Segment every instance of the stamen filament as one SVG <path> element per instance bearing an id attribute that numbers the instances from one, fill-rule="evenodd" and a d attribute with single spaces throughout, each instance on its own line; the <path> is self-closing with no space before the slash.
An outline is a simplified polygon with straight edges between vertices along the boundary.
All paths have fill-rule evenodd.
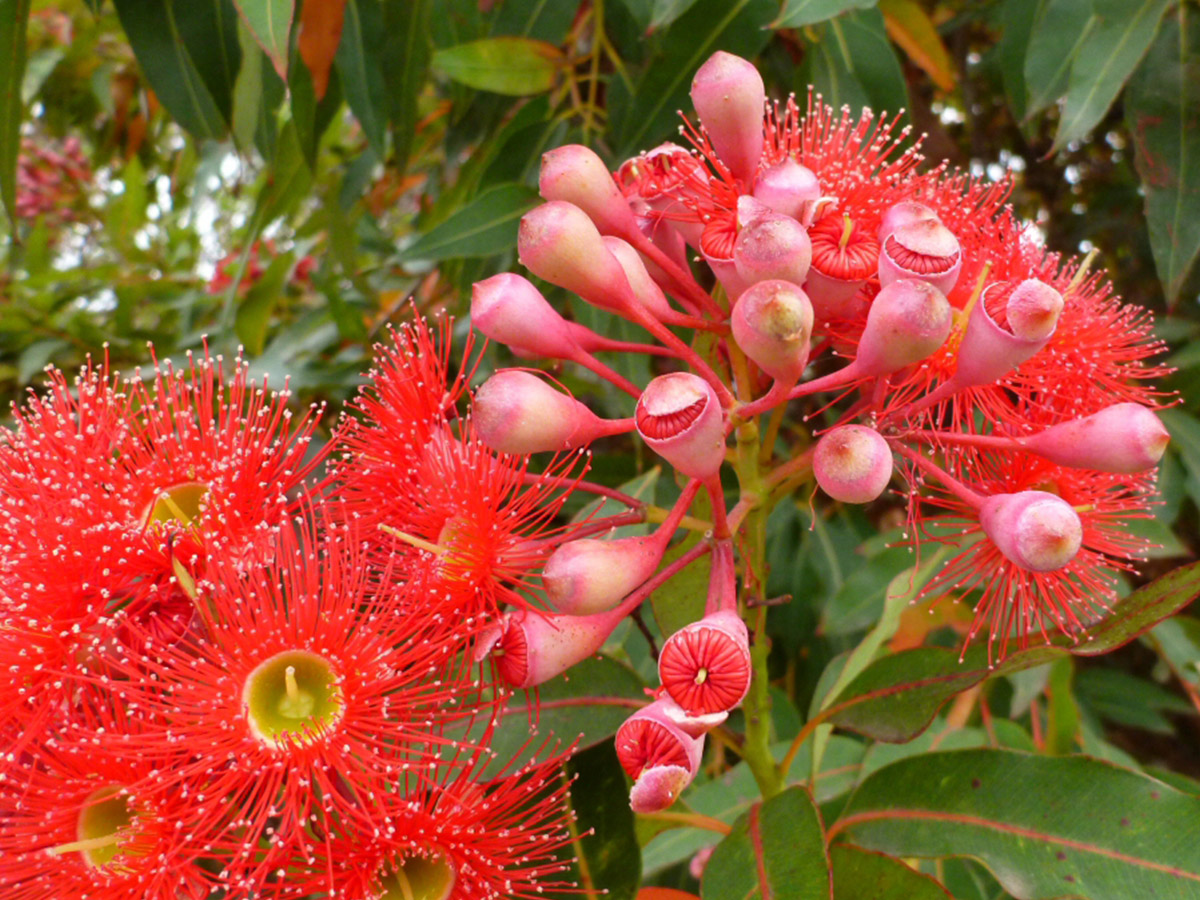
<path id="1" fill-rule="evenodd" d="M 844 224 L 842 233 L 838 245 L 838 250 L 845 250 L 853 231 L 854 225 L 853 221 L 848 214 L 844 214 Z"/>
<path id="2" fill-rule="evenodd" d="M 58 856 L 74 852 L 84 852 L 99 849 L 116 845 L 120 839 L 120 831 L 105 835 L 63 844 L 47 849 L 47 853 Z"/>
<path id="3" fill-rule="evenodd" d="M 410 545 L 440 557 L 450 553 L 450 549 L 444 546 L 433 543 L 384 524 L 380 524 L 379 528 L 386 533 Z"/>

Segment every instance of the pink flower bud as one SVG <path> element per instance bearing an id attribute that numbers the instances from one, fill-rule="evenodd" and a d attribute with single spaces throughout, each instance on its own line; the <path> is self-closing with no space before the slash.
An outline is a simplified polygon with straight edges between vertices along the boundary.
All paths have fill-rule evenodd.
<path id="1" fill-rule="evenodd" d="M 533 209 L 521 219 L 518 234 L 518 254 L 521 262 L 538 277 L 577 294 L 585 300 L 606 309 L 618 308 L 625 301 L 636 302 L 621 265 L 608 249 L 591 219 L 580 208 L 564 201 L 551 201 Z"/>
<path id="2" fill-rule="evenodd" d="M 914 201 L 901 201 L 888 208 L 883 215 L 877 232 L 878 242 L 882 243 L 899 227 L 916 222 L 928 220 L 939 221 L 939 217 L 935 211 L 924 204 Z"/>
<path id="3" fill-rule="evenodd" d="M 786 216 L 772 214 L 757 219 L 742 228 L 735 243 L 733 258 L 738 275 L 748 286 L 760 281 L 779 279 L 802 285 L 808 274 L 812 253 L 811 243 L 806 229 L 796 220 Z"/>
<path id="4" fill-rule="evenodd" d="M 652 279 L 637 250 L 621 238 L 606 235 L 603 239 L 605 245 L 620 264 L 638 302 L 657 318 L 669 318 L 675 315 L 659 285 Z"/>
<path id="5" fill-rule="evenodd" d="M 692 82 L 690 94 L 697 113 L 717 154 L 737 178 L 747 185 L 753 185 L 763 149 L 763 117 L 766 98 L 763 80 L 753 64 L 735 55 L 718 50 L 699 68 Z"/>
<path id="6" fill-rule="evenodd" d="M 822 324 L 835 320 L 853 319 L 863 311 L 865 304 L 859 297 L 861 289 L 879 267 L 879 247 L 875 238 L 846 215 L 827 215 L 809 229 L 812 252 L 811 264 L 804 287 L 813 306 L 815 320 Z"/>
<path id="7" fill-rule="evenodd" d="M 929 282 L 945 294 L 949 294 L 957 281 L 962 262 L 958 239 L 940 221 L 926 219 L 899 226 L 882 243 L 879 262 L 879 277 L 881 285 L 885 286 L 899 279 L 913 278 Z"/>
<path id="8" fill-rule="evenodd" d="M 505 614 L 500 621 L 483 632 L 475 651 L 476 662 L 490 655 L 495 662 L 498 679 L 515 688 L 528 688 L 540 685 L 597 652 L 628 611 L 619 607 L 613 611 L 588 616 L 546 615 L 534 611 L 519 610 Z"/>
<path id="9" fill-rule="evenodd" d="M 658 215 L 641 201 L 637 201 L 634 205 L 635 217 L 639 228 L 645 237 L 661 250 L 672 262 L 682 270 L 688 270 L 687 247 L 684 238 L 671 222 Z M 670 276 L 651 259 L 643 255 L 642 260 L 648 272 L 657 284 L 670 290 L 672 282 Z"/>
<path id="10" fill-rule="evenodd" d="M 499 342 L 528 357 L 570 358 L 576 349 L 569 330 L 569 325 L 549 304 L 535 286 L 526 279 L 514 273 L 502 273 L 473 284 L 471 307 L 472 324 L 487 337 Z"/>
<path id="11" fill-rule="evenodd" d="M 1021 438 L 1018 442 L 1027 449 L 1060 465 L 1117 473 L 1133 473 L 1157 466 L 1171 437 L 1153 410 L 1135 403 L 1126 402 L 1113 405 L 1089 416 L 1061 423 L 1036 434 Z"/>
<path id="12" fill-rule="evenodd" d="M 688 715 L 699 716 L 729 710 L 739 705 L 749 689 L 752 672 L 747 628 L 735 611 L 726 609 L 714 612 L 676 632 L 663 645 L 659 658 L 658 668 L 661 683 L 669 695 Z"/>
<path id="13" fill-rule="evenodd" d="M 642 814 L 654 813 L 667 809 L 674 804 L 683 791 L 694 778 L 694 774 L 680 767 L 674 766 L 657 766 L 646 769 L 632 787 L 630 793 L 630 807 L 635 813 Z"/>
<path id="14" fill-rule="evenodd" d="M 619 728 L 615 737 L 615 746 L 619 761 L 630 778 L 637 781 L 646 770 L 666 766 L 678 767 L 688 773 L 690 779 L 699 770 L 703 749 L 703 734 L 693 735 L 681 729 L 676 720 L 679 716 L 678 707 L 668 698 L 661 698 L 632 714 Z"/>
<path id="15" fill-rule="evenodd" d="M 860 374 L 870 375 L 890 374 L 927 358 L 944 344 L 952 328 L 952 310 L 944 294 L 936 287 L 924 281 L 904 279 L 890 283 L 877 294 L 868 311 L 867 322 L 859 343 L 855 364 Z"/>
<path id="16" fill-rule="evenodd" d="M 986 498 L 979 511 L 979 520 L 984 532 L 1001 553 L 1019 567 L 1036 572 L 1056 571 L 1069 564 L 1078 552 L 1082 542 L 1082 525 L 1078 515 L 1068 503 L 1056 495 L 1041 491 L 1024 491 L 1019 493 L 994 495 Z"/>
<path id="17" fill-rule="evenodd" d="M 753 196 L 776 212 L 800 220 L 807 209 L 820 197 L 820 186 L 816 175 L 806 167 L 789 157 L 779 163 L 763 169 L 754 185 Z"/>
<path id="18" fill-rule="evenodd" d="M 830 430 L 818 440 L 813 459 L 813 470 L 817 483 L 825 493 L 837 500 L 848 503 L 868 503 L 878 498 L 889 484 L 893 467 L 893 454 L 885 439 L 874 429 L 859 425 L 845 425 Z"/>
<path id="19" fill-rule="evenodd" d="M 564 145 L 543 154 L 539 179 L 539 192 L 548 201 L 567 201 L 585 211 L 602 234 L 624 234 L 637 227 L 633 215 L 625 198 L 604 163 L 594 151 L 582 145 Z"/>
<path id="20" fill-rule="evenodd" d="M 573 615 L 593 614 L 611 609 L 623 598 L 647 580 L 659 566 L 666 544 L 657 534 L 612 540 L 582 539 L 563 543 L 547 560 L 542 575 L 542 581 L 551 605 L 560 612 Z"/>
<path id="21" fill-rule="evenodd" d="M 737 344 L 762 370 L 777 380 L 793 382 L 799 379 L 807 363 L 813 319 L 812 307 L 805 293 L 793 283 L 781 280 L 767 280 L 753 285 L 739 297 L 732 312 L 730 323 Z"/>
<path id="22" fill-rule="evenodd" d="M 685 475 L 704 480 L 716 475 L 724 459 L 725 447 L 723 416 L 718 399 L 709 384 L 697 375 L 679 372 L 656 377 L 647 386 L 638 401 L 635 416 L 637 430 L 647 445 Z"/>
<path id="23" fill-rule="evenodd" d="M 996 322 L 988 308 L 991 294 L 1006 285 L 991 285 L 983 293 L 972 310 L 957 356 L 957 367 L 952 382 L 959 388 L 992 383 L 1002 377 L 1038 352 L 1052 335 L 1058 314 L 1062 307 L 1062 297 L 1055 289 L 1031 278 L 1013 290 L 1008 301 L 1008 310 L 1017 309 L 1022 335 L 1010 331 L 1015 322 L 1009 317 L 1009 330 Z M 1013 296 L 1019 297 L 1014 304 Z"/>
<path id="24" fill-rule="evenodd" d="M 486 445 L 499 452 L 520 455 L 541 452 L 567 450 L 586 445 L 598 437 L 629 430 L 629 422 L 609 422 L 598 417 L 579 401 L 555 389 L 532 373 L 517 369 L 498 370 L 479 388 L 472 407 L 477 433 Z"/>

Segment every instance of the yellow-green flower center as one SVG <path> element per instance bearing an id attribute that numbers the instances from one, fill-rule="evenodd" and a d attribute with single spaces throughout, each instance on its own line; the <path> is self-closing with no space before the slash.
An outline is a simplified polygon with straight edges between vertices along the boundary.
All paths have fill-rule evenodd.
<path id="1" fill-rule="evenodd" d="M 77 820 L 77 842 L 56 848 L 55 853 L 80 852 L 89 867 L 100 868 L 111 862 L 121 850 L 120 837 L 134 822 L 136 817 L 130 806 L 128 796 L 122 793 L 119 786 L 109 786 L 96 791 L 87 798 Z"/>
<path id="2" fill-rule="evenodd" d="M 185 528 L 192 527 L 203 513 L 209 493 L 208 485 L 197 482 L 185 482 L 161 491 L 146 513 L 146 525 L 177 525 Z"/>
<path id="3" fill-rule="evenodd" d="M 247 677 L 243 690 L 243 700 L 251 732 L 262 742 L 272 747 L 286 746 L 290 742 L 305 743 L 340 720 L 343 710 L 341 693 L 333 666 L 323 657 L 307 651 L 298 650 L 278 653 L 257 666 Z"/>
<path id="4" fill-rule="evenodd" d="M 423 855 L 415 853 L 403 858 L 397 867 L 384 878 L 382 884 L 384 892 L 379 900 L 448 900 L 455 886 L 456 876 L 453 865 L 446 856 L 439 852 L 433 851 Z"/>

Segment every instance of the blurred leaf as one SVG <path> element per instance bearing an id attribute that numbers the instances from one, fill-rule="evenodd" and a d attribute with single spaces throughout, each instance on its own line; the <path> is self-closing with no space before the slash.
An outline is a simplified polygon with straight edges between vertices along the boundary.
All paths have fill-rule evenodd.
<path id="1" fill-rule="evenodd" d="M 539 202 L 538 194 L 529 187 L 519 184 L 507 184 L 496 186 L 481 193 L 468 204 L 405 248 L 400 255 L 401 261 L 420 260 L 435 261 L 452 258 L 489 256 L 516 247 L 517 221 Z"/>
<path id="2" fill-rule="evenodd" d="M 630 808 L 625 776 L 612 743 L 607 741 L 573 756 L 567 767 L 568 774 L 576 779 L 570 788 L 570 804 L 577 820 L 571 833 L 581 835 L 573 843 L 576 856 L 582 859 L 573 878 L 584 891 L 605 891 L 605 896 L 614 900 L 633 900 L 641 878 L 640 850 L 634 829 L 634 814 Z"/>
<path id="3" fill-rule="evenodd" d="M 651 604 L 655 620 L 664 636 L 668 636 L 703 617 L 711 571 L 711 557 L 707 554 L 688 565 L 655 591 L 651 597 Z M 672 547 L 664 556 L 663 563 L 669 565 L 702 540 L 698 532 L 690 532 L 686 540 Z"/>
<path id="4" fill-rule="evenodd" d="M 238 16 L 229 0 L 113 0 L 119 18 L 139 64 L 159 100 L 176 121 L 200 140 L 220 140 L 226 135 L 231 121 L 233 90 L 241 58 L 237 28 Z"/>
<path id="5" fill-rule="evenodd" d="M 997 47 L 1005 96 L 1012 116 L 1019 122 L 1026 118 L 1027 89 L 1025 79 L 1025 62 L 1027 49 L 1037 16 L 1041 0 L 1006 0 L 1001 12 L 1002 35 Z"/>
<path id="6" fill-rule="evenodd" d="M 20 149 L 20 129 L 23 116 L 22 90 L 27 60 L 27 45 L 26 34 L 31 0 L 0 0 L 0 198 L 15 229 L 16 215 L 16 172 Z"/>
<path id="7" fill-rule="evenodd" d="M 244 24 L 239 24 L 239 35 L 243 61 L 234 87 L 232 131 L 239 148 L 247 150 L 254 145 L 265 158 L 273 157 L 276 137 L 276 110 L 283 97 L 284 83 L 267 64 L 267 57 Z"/>
<path id="8" fill-rule="evenodd" d="M 1030 34 L 1024 62 L 1024 80 L 1027 91 L 1025 114 L 1026 121 L 1053 103 L 1065 92 L 1071 65 L 1095 24 L 1092 0 L 1048 0 L 1041 9 Z"/>
<path id="9" fill-rule="evenodd" d="M 1061 151 L 1069 142 L 1085 137 L 1105 115 L 1151 44 L 1163 14 L 1172 0 L 1092 0 L 1095 12 L 1095 23 L 1071 64 L 1066 101 L 1050 153 Z"/>
<path id="10" fill-rule="evenodd" d="M 1188 488 L 1194 502 L 1200 505 L 1200 420 L 1191 414 L 1180 409 L 1168 409 L 1160 411 L 1159 416 L 1171 435 L 1171 446 L 1179 455 L 1181 461 L 1188 474 Z"/>
<path id="11" fill-rule="evenodd" d="M 271 314 L 285 286 L 294 266 L 294 259 L 289 255 L 280 255 L 272 259 L 265 272 L 252 284 L 239 304 L 236 312 L 235 325 L 237 336 L 251 356 L 259 356 L 263 350 Z"/>
<path id="12" fill-rule="evenodd" d="M 981 749 L 923 755 L 900 761 L 875 773 L 860 785 L 834 829 L 864 847 L 897 856 L 972 856 L 984 862 L 1007 890 L 1019 897 L 1035 900 L 1083 895 L 1092 900 L 1129 900 L 1133 897 L 1200 897 L 1200 850 L 1190 832 L 1200 813 L 1200 800 L 1138 773 L 1084 757 L 1042 757 L 1001 750 Z"/>
<path id="13" fill-rule="evenodd" d="M 328 71 L 324 74 L 327 80 L 325 94 L 318 98 L 313 78 L 307 65 L 292 64 L 289 84 L 292 118 L 303 155 L 310 168 L 316 171 L 318 147 L 323 136 L 341 107 L 341 98 L 340 80 L 336 71 Z"/>
<path id="14" fill-rule="evenodd" d="M 770 28 L 793 28 L 822 22 L 848 10 L 872 8 L 879 0 L 786 0 L 778 18 L 770 24 Z"/>
<path id="15" fill-rule="evenodd" d="M 310 190 L 313 180 L 311 171 L 306 164 L 300 149 L 299 138 L 296 127 L 292 124 L 282 129 L 276 155 L 257 202 L 254 219 L 258 230 L 268 225 L 280 216 L 288 214 Z"/>
<path id="16" fill-rule="evenodd" d="M 1047 716 L 1044 740 L 1045 752 L 1049 755 L 1065 755 L 1076 751 L 1080 729 L 1080 710 L 1072 691 L 1075 669 L 1073 659 L 1059 657 L 1050 666 L 1046 687 L 1047 703 Z"/>
<path id="17" fill-rule="evenodd" d="M 382 8 L 378 0 L 347 0 L 342 36 L 336 58 L 340 77 L 349 107 L 361 126 L 376 156 L 380 159 L 386 158 L 387 98 L 382 59 L 386 40 L 384 29 Z"/>
<path id="18" fill-rule="evenodd" d="M 694 5 L 697 0 L 653 0 L 649 21 L 646 29 L 653 31 L 670 25 Z M 644 3 L 634 0 L 631 6 L 644 6 Z"/>
<path id="19" fill-rule="evenodd" d="M 850 572 L 837 592 L 821 611 L 820 633 L 830 636 L 849 635 L 869 627 L 878 621 L 884 609 L 885 595 L 894 577 L 902 572 L 910 570 L 913 556 L 908 547 L 891 547 L 865 560 Z"/>
<path id="20" fill-rule="evenodd" d="M 244 22 L 257 42 L 270 60 L 280 78 L 286 80 L 291 29 L 294 12 L 294 0 L 233 0 Z"/>
<path id="21" fill-rule="evenodd" d="M 1093 667 L 1082 670 L 1077 677 L 1076 692 L 1081 703 L 1102 719 L 1123 726 L 1142 729 L 1154 733 L 1168 735 L 1175 733 L 1175 727 L 1163 713 L 1190 714 L 1195 712 L 1188 701 L 1154 683 L 1117 669 Z"/>
<path id="22" fill-rule="evenodd" d="M 929 75 L 935 85 L 944 91 L 952 91 L 955 85 L 955 74 L 949 54 L 928 14 L 913 0 L 879 0 L 878 6 L 884 17 L 886 32 L 905 52 L 912 61 Z"/>
<path id="23" fill-rule="evenodd" d="M 960 662 L 959 652 L 940 648 L 923 648 L 884 656 L 873 663 L 826 704 L 821 716 L 834 724 L 885 741 L 906 741 L 922 731 L 947 699 L 988 678 L 1043 664 L 1069 653 L 1084 656 L 1098 655 L 1120 647 L 1193 600 L 1200 592 L 1200 562 L 1178 569 L 1129 595 L 1117 603 L 1108 617 L 1090 628 L 1090 640 L 1074 645 L 1039 645 L 1012 654 L 998 664 L 989 665 L 987 647 L 978 645 L 970 648 Z"/>
<path id="24" fill-rule="evenodd" d="M 1126 123 L 1135 144 L 1135 162 L 1145 196 L 1145 209 L 1153 255 L 1169 306 L 1178 301 L 1186 279 L 1200 251 L 1200 217 L 1194 213 L 1200 200 L 1200 75 L 1200 16 L 1181 5 L 1174 15 L 1165 20 L 1149 53 L 1131 80 L 1125 98 Z"/>
<path id="25" fill-rule="evenodd" d="M 731 833 L 717 845 L 705 868 L 701 884 L 701 897 L 705 900 L 727 900 L 757 896 L 814 900 L 832 897 L 832 880 L 820 816 L 807 789 L 794 786 L 760 804 L 755 804 L 735 825 Z"/>
<path id="26" fill-rule="evenodd" d="M 1151 633 L 1156 647 L 1169 664 L 1171 671 L 1179 678 L 1195 686 L 1200 686 L 1200 620 L 1189 616 L 1180 615 L 1159 623 Z"/>
<path id="27" fill-rule="evenodd" d="M 621 110 L 614 136 L 618 157 L 630 156 L 639 149 L 651 146 L 676 131 L 679 123 L 677 111 L 688 105 L 688 92 L 694 72 L 717 49 L 748 57 L 754 57 L 767 43 L 771 33 L 764 30 L 777 10 L 776 0 L 699 0 L 662 34 L 662 51 L 639 78 L 628 108 Z"/>
<path id="28" fill-rule="evenodd" d="M 382 55 L 385 95 L 389 100 L 388 115 L 391 123 L 394 165 L 403 172 L 410 152 L 416 128 L 418 103 L 426 78 L 431 50 L 429 28 L 432 0 L 381 0 L 383 11 L 383 31 L 385 42 Z"/>
<path id="29" fill-rule="evenodd" d="M 314 95 L 318 101 L 325 97 L 329 84 L 329 75 L 341 39 L 347 0 L 310 0 L 302 5 L 297 38 L 297 52 L 310 74 Z"/>
<path id="30" fill-rule="evenodd" d="M 898 859 L 844 844 L 836 844 L 830 848 L 835 900 L 942 900 L 952 899 L 947 891 L 933 879 L 910 868 Z"/>
<path id="31" fill-rule="evenodd" d="M 909 106 L 906 83 L 901 66 L 886 32 L 882 13 L 877 8 L 846 14 L 816 28 L 817 42 L 806 56 L 800 78 L 809 82 L 822 94 L 824 101 L 837 109 L 847 104 L 854 113 L 865 107 L 895 115 Z"/>
<path id="32" fill-rule="evenodd" d="M 472 88 L 510 96 L 524 96 L 550 91 L 565 62 L 561 50 L 547 42 L 517 37 L 495 37 L 434 51 L 431 64 L 435 72 Z"/>

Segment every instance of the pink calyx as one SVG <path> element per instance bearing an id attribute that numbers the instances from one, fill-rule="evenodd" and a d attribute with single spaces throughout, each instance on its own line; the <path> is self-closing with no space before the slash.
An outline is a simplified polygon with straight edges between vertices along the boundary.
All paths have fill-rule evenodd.
<path id="1" fill-rule="evenodd" d="M 931 208 L 924 204 L 914 201 L 901 201 L 889 207 L 884 213 L 877 232 L 878 243 L 882 243 L 895 231 L 900 227 L 914 223 L 928 220 L 939 221 L 937 213 Z"/>
<path id="2" fill-rule="evenodd" d="M 734 247 L 733 259 L 737 275 L 747 287 L 761 281 L 779 279 L 802 285 L 808 275 L 812 254 L 811 243 L 806 229 L 791 217 L 769 213 L 749 221 L 738 234 Z M 744 222 L 746 217 L 738 216 Z"/>
<path id="3" fill-rule="evenodd" d="M 683 474 L 703 480 L 712 478 L 719 470 L 725 455 L 724 426 L 720 404 L 713 390 L 704 379 L 689 373 L 672 373 L 654 378 L 641 394 L 636 408 L 635 419 L 637 430 L 648 445 Z"/>
<path id="4" fill-rule="evenodd" d="M 572 337 L 567 321 L 553 309 L 534 285 L 520 275 L 513 273 L 501 273 L 474 284 L 472 288 L 471 313 L 472 325 L 487 337 L 529 357 L 571 359 L 578 349 Z"/>
<path id="5" fill-rule="evenodd" d="M 1083 534 L 1081 521 L 1077 513 L 1066 501 L 1054 494 L 1033 490 L 1009 494 L 1000 494 L 986 497 L 979 510 L 979 521 L 986 535 L 1005 557 L 1021 568 L 1036 572 L 1056 571 L 1069 564 L 1081 547 Z"/>
<path id="6" fill-rule="evenodd" d="M 989 308 L 992 292 L 1005 289 L 1005 285 L 990 285 L 983 293 L 973 307 L 957 355 L 957 368 L 951 380 L 954 389 L 993 383 L 1036 354 L 1052 336 L 1063 302 L 1061 294 L 1052 287 L 1034 279 L 1029 279 L 1012 290 L 1007 303 L 1007 329 L 997 322 Z M 1020 335 L 1014 331 L 1013 327 L 1020 327 Z"/>
<path id="7" fill-rule="evenodd" d="M 804 219 L 805 214 L 820 197 L 820 186 L 816 175 L 808 168 L 789 157 L 779 163 L 765 168 L 759 174 L 752 191 L 754 197 L 778 213 L 800 220 Z"/>
<path id="8" fill-rule="evenodd" d="M 686 718 L 669 698 L 660 698 L 632 715 L 618 729 L 615 740 L 616 751 L 621 765 L 634 782 L 630 795 L 631 806 L 635 812 L 654 812 L 671 806 L 698 772 L 703 754 L 703 731 L 698 731 L 693 720 Z M 692 733 L 680 726 L 680 721 L 693 724 Z"/>
<path id="9" fill-rule="evenodd" d="M 754 183 L 763 149 L 764 137 L 762 124 L 766 99 L 764 83 L 755 66 L 744 58 L 719 50 L 707 59 L 693 78 L 690 94 L 700 120 L 717 154 L 735 176 L 748 186 Z"/>
<path id="10" fill-rule="evenodd" d="M 952 325 L 952 314 L 950 306 L 942 291 L 928 282 L 910 279 L 903 279 L 889 283 L 876 296 L 868 312 L 867 323 L 859 343 L 855 363 L 863 374 L 874 375 L 890 374 L 925 359 L 941 347 L 949 336 Z"/>
<path id="11" fill-rule="evenodd" d="M 1127 402 L 1115 404 L 1089 416 L 1060 423 L 1041 432 L 1017 439 L 1021 446 L 1060 465 L 1126 474 L 1142 471 L 1158 464 L 1171 438 L 1157 415 L 1150 409 L 1139 404 Z"/>
<path id="12" fill-rule="evenodd" d="M 738 298 L 731 315 L 730 324 L 736 342 L 749 358 L 775 380 L 788 382 L 788 387 L 800 378 L 807 363 L 813 320 L 812 307 L 804 291 L 791 282 L 783 280 L 765 280 L 752 285 Z"/>
<path id="13" fill-rule="evenodd" d="M 879 245 L 873 236 L 847 215 L 827 215 L 809 229 L 812 252 L 811 264 L 804 287 L 813 306 L 815 321 L 822 325 L 834 320 L 852 319 L 861 313 L 866 304 L 860 298 L 861 288 L 877 270 L 879 263 Z"/>
<path id="14" fill-rule="evenodd" d="M 819 486 L 830 496 L 839 501 L 850 503 L 868 503 L 878 498 L 888 486 L 893 468 L 893 454 L 885 439 L 874 429 L 859 425 L 845 425 L 830 430 L 818 440 L 813 459 L 813 472 Z"/>
<path id="15" fill-rule="evenodd" d="M 566 201 L 580 208 L 591 218 L 601 233 L 623 235 L 637 227 L 633 213 L 626 199 L 604 163 L 596 153 L 585 146 L 575 144 L 558 147 L 543 154 L 539 179 L 539 192 L 548 201 Z"/>

